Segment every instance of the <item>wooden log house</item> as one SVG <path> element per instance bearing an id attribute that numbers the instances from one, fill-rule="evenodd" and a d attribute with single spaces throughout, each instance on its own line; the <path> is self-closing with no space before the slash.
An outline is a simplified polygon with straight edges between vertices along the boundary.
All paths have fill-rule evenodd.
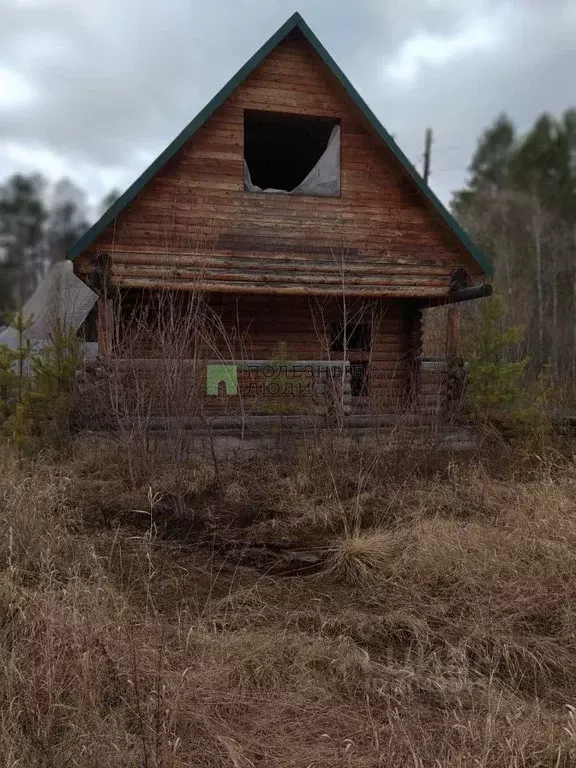
<path id="1" fill-rule="evenodd" d="M 421 350 L 422 308 L 488 295 L 491 265 L 425 183 L 298 13 L 280 28 L 70 251 L 76 275 L 99 292 L 98 317 L 100 353 L 103 358 L 121 354 L 117 340 L 129 334 L 137 307 L 159 307 L 158 296 L 201 296 L 218 329 L 210 348 L 204 351 L 206 368 L 205 407 L 229 413 L 241 402 L 257 412 L 260 390 L 254 388 L 254 375 L 279 359 L 290 364 L 283 374 L 298 372 L 316 383 L 342 373 L 349 411 L 434 407 Z M 157 345 L 140 343 L 130 356 L 150 360 L 162 354 Z M 451 313 L 447 346 L 451 356 L 456 354 L 454 334 L 458 324 Z M 215 388 L 208 369 L 223 377 Z M 295 391 L 293 381 L 282 395 Z"/>

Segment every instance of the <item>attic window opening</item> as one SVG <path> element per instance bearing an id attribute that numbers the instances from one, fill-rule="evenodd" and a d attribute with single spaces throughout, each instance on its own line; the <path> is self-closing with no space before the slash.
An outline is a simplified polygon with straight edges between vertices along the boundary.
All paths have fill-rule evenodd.
<path id="1" fill-rule="evenodd" d="M 336 119 L 274 113 L 245 111 L 244 116 L 244 187 L 246 191 L 286 194 L 297 194 L 338 197 L 340 193 L 340 123 Z"/>

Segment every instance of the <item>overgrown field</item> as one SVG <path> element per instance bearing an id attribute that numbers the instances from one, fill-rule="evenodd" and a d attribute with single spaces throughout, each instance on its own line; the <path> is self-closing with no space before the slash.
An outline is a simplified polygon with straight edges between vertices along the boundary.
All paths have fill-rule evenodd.
<path id="1" fill-rule="evenodd" d="M 161 768 L 192 766 L 243 768 L 431 767 L 438 768 L 561 768 L 576 765 L 576 465 L 567 457 L 508 453 L 497 462 L 428 462 L 360 449 L 342 439 L 329 445 L 303 446 L 291 456 L 217 465 L 192 460 L 175 476 L 160 460 L 140 468 L 112 443 L 79 438 L 67 459 L 24 462 L 5 449 L 0 457 L 0 654 L 0 766 L 4 767 Z"/>

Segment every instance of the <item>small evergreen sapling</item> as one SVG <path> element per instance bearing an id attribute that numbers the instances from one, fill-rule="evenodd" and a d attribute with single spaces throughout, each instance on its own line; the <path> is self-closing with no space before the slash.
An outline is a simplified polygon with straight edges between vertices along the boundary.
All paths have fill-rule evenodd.
<path id="1" fill-rule="evenodd" d="M 19 454 L 33 452 L 48 445 L 60 447 L 69 429 L 70 416 L 77 371 L 82 363 L 81 344 L 73 329 L 67 329 L 60 320 L 56 319 L 48 343 L 38 351 L 34 350 L 31 341 L 24 336 L 32 325 L 32 318 L 24 318 L 21 313 L 14 317 L 10 324 L 18 333 L 18 343 L 15 349 L 0 344 L 0 434 L 4 435 L 17 447 Z"/>
<path id="2" fill-rule="evenodd" d="M 468 397 L 471 408 L 476 414 L 485 413 L 493 409 L 521 405 L 521 383 L 528 361 L 528 357 L 514 362 L 510 360 L 512 346 L 522 341 L 524 330 L 521 326 L 507 327 L 506 322 L 508 311 L 503 298 L 497 294 L 480 305 L 480 320 L 476 330 L 468 339 L 467 359 L 469 363 L 468 374 Z"/>
<path id="3" fill-rule="evenodd" d="M 17 359 L 17 353 L 6 345 L 0 345 L 0 432 L 8 418 L 13 400 L 15 389 L 15 381 L 16 377 L 15 372 L 15 367 Z"/>
<path id="4" fill-rule="evenodd" d="M 18 344 L 14 350 L 4 344 L 0 349 L 0 429 L 17 447 L 20 455 L 27 441 L 30 425 L 30 421 L 26 406 L 30 388 L 30 363 L 33 353 L 31 341 L 25 337 L 26 331 L 30 329 L 33 323 L 33 317 L 25 318 L 21 312 L 11 319 L 9 325 L 17 332 Z"/>
<path id="5" fill-rule="evenodd" d="M 33 355 L 31 363 L 33 386 L 30 392 L 29 409 L 33 418 L 35 434 L 43 443 L 60 444 L 69 430 L 76 375 L 83 362 L 80 340 L 73 329 L 66 328 L 60 319 L 56 319 L 48 344 L 37 354 Z"/>

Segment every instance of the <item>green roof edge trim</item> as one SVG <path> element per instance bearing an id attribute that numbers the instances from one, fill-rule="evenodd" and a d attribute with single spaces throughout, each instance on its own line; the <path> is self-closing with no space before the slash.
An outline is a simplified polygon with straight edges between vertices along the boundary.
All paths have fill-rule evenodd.
<path id="1" fill-rule="evenodd" d="M 89 246 L 175 154 L 196 132 L 236 89 L 289 33 L 298 28 L 328 67 L 350 97 L 421 192 L 429 201 L 462 244 L 487 275 L 493 275 L 493 264 L 450 213 L 419 174 L 394 140 L 362 98 L 347 77 L 298 12 L 295 12 L 238 71 L 139 177 L 112 205 L 102 216 L 69 250 L 68 258 L 74 260 Z"/>

